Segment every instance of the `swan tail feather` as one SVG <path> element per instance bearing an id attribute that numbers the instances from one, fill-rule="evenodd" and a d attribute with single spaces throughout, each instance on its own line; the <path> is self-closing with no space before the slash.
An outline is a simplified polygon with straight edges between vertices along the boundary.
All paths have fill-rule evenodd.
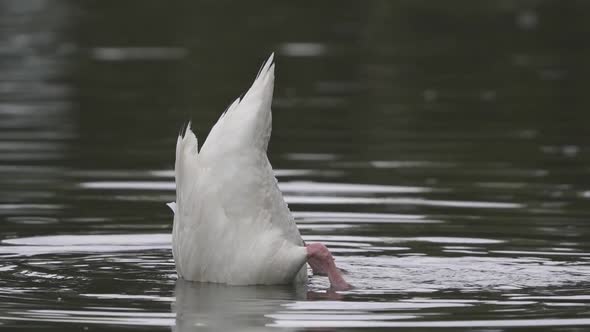
<path id="1" fill-rule="evenodd" d="M 173 206 L 169 205 L 176 215 L 178 208 L 182 208 L 184 199 L 188 197 L 191 193 L 192 186 L 197 176 L 198 141 L 191 128 L 191 122 L 189 121 L 186 126 L 181 131 L 177 139 L 176 151 L 175 170 L 176 194 L 177 200 Z M 191 179 L 191 181 L 187 181 L 187 179 Z"/>
<path id="2" fill-rule="evenodd" d="M 201 150 L 202 159 L 211 160 L 234 152 L 252 148 L 266 152 L 271 132 L 271 107 L 274 85 L 274 52 L 264 63 L 252 85 L 242 98 L 236 99 L 221 116 L 210 132 Z"/>

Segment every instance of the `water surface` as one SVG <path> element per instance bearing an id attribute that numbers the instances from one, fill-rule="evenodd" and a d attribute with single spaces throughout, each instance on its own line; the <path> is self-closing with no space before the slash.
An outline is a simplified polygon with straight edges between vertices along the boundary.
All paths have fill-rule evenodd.
<path id="1" fill-rule="evenodd" d="M 445 2 L 444 6 L 428 2 L 349 1 L 314 4 L 314 9 L 289 3 L 163 2 L 159 1 L 118 3 L 29 0 L 0 2 L 0 330 L 62 330 L 315 330 L 582 331 L 590 328 L 590 141 L 587 128 L 590 118 L 586 79 L 590 56 L 586 41 L 590 27 L 585 15 L 590 7 L 582 2 L 539 1 L 529 2 L 504 1 L 486 5 L 460 1 Z M 274 127 L 268 155 L 305 241 L 328 244 L 355 289 L 334 293 L 325 278 L 314 276 L 302 287 L 233 287 L 177 281 L 170 248 L 171 213 L 164 203 L 174 200 L 173 163 L 176 135 L 184 122 L 190 118 L 201 143 L 223 109 L 249 86 L 260 65 L 272 50 L 277 54 L 277 77 L 273 107 Z"/>

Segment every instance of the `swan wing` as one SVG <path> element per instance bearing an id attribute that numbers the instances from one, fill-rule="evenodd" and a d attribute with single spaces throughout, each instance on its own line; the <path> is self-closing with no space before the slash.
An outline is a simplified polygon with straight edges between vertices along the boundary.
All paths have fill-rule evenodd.
<path id="1" fill-rule="evenodd" d="M 266 152 L 271 131 L 271 105 L 274 83 L 274 67 L 272 54 L 263 66 L 254 82 L 243 98 L 234 101 L 214 126 L 201 149 L 197 153 L 197 141 L 189 127 L 184 135 L 178 138 L 176 167 L 177 199 L 173 235 L 173 250 L 179 273 L 186 278 L 193 280 L 212 281 L 235 283 L 272 283 L 301 269 L 305 261 L 305 252 L 302 239 L 280 191 Z"/>
<path id="2" fill-rule="evenodd" d="M 231 221 L 238 222 L 248 219 L 259 220 L 260 226 L 278 228 L 291 242 L 301 245 L 302 241 L 293 218 L 281 193 L 271 165 L 267 157 L 267 149 L 272 127 L 271 105 L 274 86 L 274 70 L 273 55 L 271 55 L 261 68 L 256 79 L 243 98 L 233 102 L 212 129 L 199 154 L 199 166 L 216 175 L 206 177 L 222 187 L 218 199 L 224 206 L 224 210 Z M 256 218 L 260 215 L 270 215 L 265 222 L 263 218 Z M 209 187 L 210 184 L 203 183 L 200 185 Z M 269 221 L 272 225 L 263 225 Z"/>

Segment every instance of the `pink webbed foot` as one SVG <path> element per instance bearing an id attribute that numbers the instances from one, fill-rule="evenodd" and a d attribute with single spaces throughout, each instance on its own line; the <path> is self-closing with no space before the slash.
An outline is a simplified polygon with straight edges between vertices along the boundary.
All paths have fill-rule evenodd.
<path id="1" fill-rule="evenodd" d="M 327 275 L 330 281 L 331 288 L 335 290 L 348 290 L 353 287 L 345 281 L 341 271 L 336 266 L 332 255 L 327 247 L 320 243 L 312 243 L 307 245 L 306 244 L 308 262 L 312 268 L 314 274 Z"/>

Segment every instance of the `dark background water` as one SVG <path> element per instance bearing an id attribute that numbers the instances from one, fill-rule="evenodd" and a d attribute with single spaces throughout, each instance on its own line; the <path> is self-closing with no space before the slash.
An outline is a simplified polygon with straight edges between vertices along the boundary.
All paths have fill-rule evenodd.
<path id="1" fill-rule="evenodd" d="M 399 328 L 489 330 L 582 331 L 590 325 L 590 206 L 589 65 L 590 3 L 583 1 L 325 1 L 318 3 L 275 1 L 230 2 L 226 1 L 90 1 L 0 0 L 0 307 L 0 328 L 117 330 L 124 328 L 194 330 L 204 329 Z M 272 139 L 268 154 L 305 240 L 327 242 L 357 288 L 338 295 L 326 291 L 326 280 L 314 276 L 306 289 L 276 288 L 233 288 L 177 282 L 168 242 L 172 216 L 163 203 L 174 200 L 172 171 L 176 136 L 182 124 L 190 118 L 201 142 L 226 106 L 247 89 L 262 62 L 273 51 L 277 57 Z"/>

